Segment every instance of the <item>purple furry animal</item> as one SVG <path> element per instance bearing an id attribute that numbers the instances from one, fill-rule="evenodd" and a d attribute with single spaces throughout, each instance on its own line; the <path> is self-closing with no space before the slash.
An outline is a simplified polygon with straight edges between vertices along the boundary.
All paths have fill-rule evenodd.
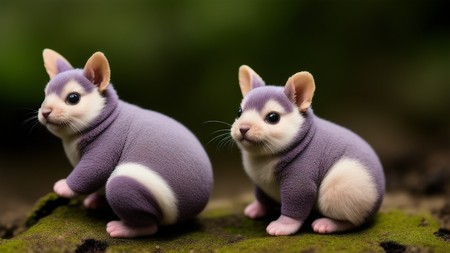
<path id="1" fill-rule="evenodd" d="M 201 144 L 191 132 L 175 120 L 159 113 L 143 109 L 120 100 L 110 82 L 110 70 L 108 61 L 102 53 L 98 52 L 92 55 L 83 69 L 75 69 L 60 55 L 54 51 L 45 48 L 43 55 L 46 70 L 51 79 L 45 89 L 45 98 L 38 112 L 39 121 L 52 133 L 62 139 L 65 152 L 74 168 L 68 177 L 55 183 L 54 190 L 60 196 L 70 198 L 80 195 L 89 194 L 83 202 L 87 208 L 97 208 L 105 203 L 104 194 L 108 203 L 120 220 L 107 223 L 107 231 L 111 237 L 128 238 L 156 234 L 159 225 L 172 224 L 190 219 L 202 211 L 207 204 L 213 183 L 211 163 Z M 103 194 L 97 192 L 104 190 Z"/>
<path id="2" fill-rule="evenodd" d="M 288 235 L 296 233 L 314 209 L 322 216 L 312 223 L 313 230 L 318 233 L 325 234 L 350 230 L 360 226 L 374 216 L 380 207 L 385 189 L 385 180 L 382 166 L 375 152 L 365 141 L 351 131 L 315 116 L 310 107 L 315 88 L 313 77 L 309 72 L 300 72 L 289 78 L 285 87 L 266 86 L 261 78 L 248 66 L 242 66 L 239 70 L 239 81 L 241 90 L 244 97 L 236 119 L 231 128 L 231 135 L 241 150 L 245 171 L 255 184 L 256 200 L 247 206 L 244 212 L 249 218 L 255 219 L 265 216 L 274 211 L 282 212 L 279 218 L 269 224 L 266 230 L 269 235 Z"/>

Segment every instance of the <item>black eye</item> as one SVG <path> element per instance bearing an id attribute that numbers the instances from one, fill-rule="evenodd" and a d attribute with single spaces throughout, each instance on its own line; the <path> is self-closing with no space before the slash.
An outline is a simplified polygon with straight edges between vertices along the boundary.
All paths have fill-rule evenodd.
<path id="1" fill-rule="evenodd" d="M 237 112 L 237 118 L 239 118 L 242 114 L 242 109 L 240 106 Z"/>
<path id="2" fill-rule="evenodd" d="M 271 124 L 275 124 L 279 122 L 280 118 L 280 115 L 278 113 L 274 112 L 269 112 L 271 113 L 267 114 L 265 121 Z"/>
<path id="3" fill-rule="evenodd" d="M 74 105 L 78 103 L 80 100 L 80 94 L 75 92 L 73 92 L 69 94 L 68 95 L 66 98 L 66 103 L 70 105 Z"/>

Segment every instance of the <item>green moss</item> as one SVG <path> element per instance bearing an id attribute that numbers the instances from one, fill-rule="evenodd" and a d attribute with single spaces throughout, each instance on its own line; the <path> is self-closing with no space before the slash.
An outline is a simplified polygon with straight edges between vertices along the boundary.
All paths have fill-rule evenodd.
<path id="1" fill-rule="evenodd" d="M 39 200 L 38 201 L 35 206 L 31 213 L 27 219 L 26 223 L 27 227 L 30 227 L 35 224 L 42 218 L 50 214 L 55 209 L 60 206 L 68 204 L 71 200 L 63 198 L 60 197 L 54 193 L 50 193 L 45 196 Z"/>
<path id="2" fill-rule="evenodd" d="M 80 207 L 78 200 L 66 204 L 55 207 L 51 214 L 41 218 L 25 232 L 11 239 L 0 241 L 0 252 L 73 252 L 79 249 L 96 249 L 100 252 L 106 249 L 107 252 L 187 252 L 191 251 L 200 252 L 208 251 L 227 252 L 300 252 L 384 252 L 381 243 L 385 245 L 402 245 L 408 249 L 415 250 L 439 252 L 449 252 L 450 244 L 432 234 L 440 228 L 438 223 L 429 213 L 409 214 L 399 210 L 379 213 L 373 223 L 365 228 L 351 233 L 332 235 L 320 235 L 314 234 L 307 225 L 297 235 L 282 237 L 270 237 L 265 232 L 265 228 L 269 221 L 260 220 L 255 222 L 242 216 L 241 210 L 237 210 L 232 207 L 207 210 L 192 222 L 169 227 L 163 227 L 154 237 L 134 239 L 111 239 L 104 229 L 109 218 L 94 212 L 87 211 Z M 48 195 L 37 205 L 43 207 L 48 206 L 44 201 L 55 201 L 54 197 Z"/>

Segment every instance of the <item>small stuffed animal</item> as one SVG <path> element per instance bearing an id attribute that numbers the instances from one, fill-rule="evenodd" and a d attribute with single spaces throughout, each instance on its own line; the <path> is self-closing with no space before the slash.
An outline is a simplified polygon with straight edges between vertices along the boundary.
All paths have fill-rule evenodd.
<path id="1" fill-rule="evenodd" d="M 269 235 L 288 235 L 296 233 L 313 211 L 317 211 L 322 217 L 313 221 L 312 227 L 315 232 L 323 234 L 346 231 L 358 227 L 373 217 L 380 207 L 385 189 L 384 173 L 379 159 L 371 147 L 362 139 L 351 131 L 315 116 L 310 108 L 315 86 L 312 75 L 307 72 L 300 72 L 290 77 L 284 87 L 266 86 L 262 79 L 248 66 L 241 66 L 239 70 L 239 83 L 243 98 L 237 117 L 231 128 L 231 136 L 241 150 L 245 171 L 255 184 L 256 200 L 245 208 L 244 214 L 253 219 L 264 217 L 276 211 L 281 212 L 279 218 L 268 225 L 266 230 Z"/>
<path id="2" fill-rule="evenodd" d="M 106 230 L 111 237 L 128 238 L 155 234 L 159 225 L 172 224 L 190 219 L 202 211 L 207 204 L 213 183 L 211 164 L 207 154 L 198 140 L 188 129 L 173 119 L 159 113 L 143 109 L 120 100 L 110 81 L 110 70 L 108 62 L 103 53 L 97 52 L 91 56 L 83 69 L 74 69 L 67 60 L 54 51 L 45 48 L 43 55 L 46 70 L 51 78 L 45 89 L 45 98 L 38 112 L 38 119 L 52 133 L 61 139 L 67 156 L 74 168 L 67 178 L 54 183 L 54 191 L 60 196 L 70 198 L 80 195 L 88 195 L 83 204 L 88 208 L 97 208 L 106 202 L 121 220 L 108 222 Z M 97 193 L 103 189 L 104 193 Z"/>

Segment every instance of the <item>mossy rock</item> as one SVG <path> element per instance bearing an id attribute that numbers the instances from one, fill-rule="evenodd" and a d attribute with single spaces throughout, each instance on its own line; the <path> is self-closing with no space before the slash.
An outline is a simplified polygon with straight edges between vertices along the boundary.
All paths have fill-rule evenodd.
<path id="1" fill-rule="evenodd" d="M 0 240 L 0 252 L 208 252 L 212 251 L 217 252 L 450 252 L 450 243 L 443 238 L 439 237 L 439 223 L 429 213 L 409 214 L 399 210 L 380 212 L 372 223 L 364 228 L 350 233 L 331 235 L 319 235 L 312 232 L 307 226 L 294 236 L 276 237 L 268 236 L 265 232 L 265 228 L 269 221 L 265 220 L 253 221 L 246 218 L 240 213 L 244 205 L 216 208 L 209 208 L 195 220 L 191 222 L 174 226 L 161 228 L 159 232 L 153 237 L 134 239 L 111 239 L 105 231 L 106 222 L 112 217 L 108 214 L 88 211 L 82 208 L 79 200 L 68 201 L 57 197 L 53 194 L 49 194 L 38 203 L 28 222 L 29 229 L 23 233 L 11 239 Z"/>

